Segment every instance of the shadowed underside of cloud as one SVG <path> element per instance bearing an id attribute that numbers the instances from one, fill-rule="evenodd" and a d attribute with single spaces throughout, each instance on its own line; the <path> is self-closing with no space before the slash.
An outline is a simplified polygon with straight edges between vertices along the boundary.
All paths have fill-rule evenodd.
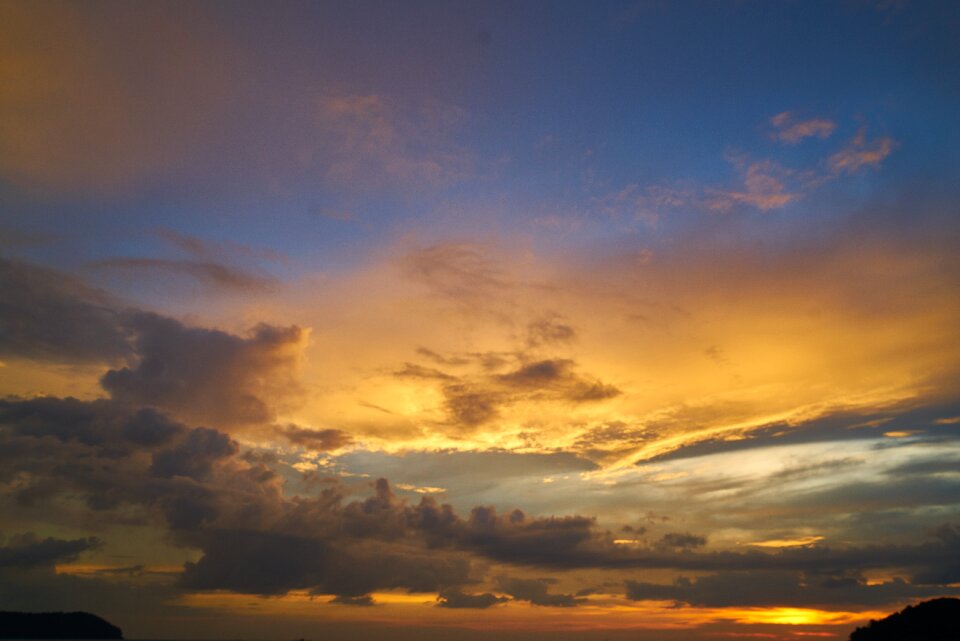
<path id="1" fill-rule="evenodd" d="M 70 540 L 51 538 L 41 539 L 31 532 L 12 536 L 0 549 L 0 568 L 30 568 L 40 566 L 49 566 L 55 563 L 71 561 L 84 552 L 100 546 L 100 541 L 96 538 L 92 537 Z"/>

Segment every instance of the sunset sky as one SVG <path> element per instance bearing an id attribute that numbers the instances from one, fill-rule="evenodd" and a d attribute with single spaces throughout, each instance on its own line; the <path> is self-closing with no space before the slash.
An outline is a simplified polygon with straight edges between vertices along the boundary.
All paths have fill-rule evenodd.
<path id="1" fill-rule="evenodd" d="M 122 627 L 127 638 L 353 641 L 678 641 L 846 639 L 852 627 L 925 598 L 960 594 L 960 4 L 952 0 L 505 2 L 0 2 L 0 610 L 88 610 Z"/>

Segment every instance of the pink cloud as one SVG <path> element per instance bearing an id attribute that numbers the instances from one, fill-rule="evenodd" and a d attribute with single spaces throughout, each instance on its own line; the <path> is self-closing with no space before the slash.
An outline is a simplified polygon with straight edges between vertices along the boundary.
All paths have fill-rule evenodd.
<path id="1" fill-rule="evenodd" d="M 828 119 L 818 118 L 803 120 L 797 120 L 794 114 L 790 112 L 783 112 L 772 117 L 769 122 L 776 130 L 773 134 L 774 138 L 789 144 L 795 144 L 808 137 L 813 137 L 824 139 L 830 136 L 836 128 L 836 123 Z"/>
<path id="2" fill-rule="evenodd" d="M 851 142 L 845 147 L 830 157 L 828 163 L 831 170 L 834 174 L 847 173 L 855 173 L 864 168 L 879 166 L 893 151 L 897 146 L 897 142 L 888 137 L 883 137 L 867 142 L 865 136 L 865 130 L 861 129 Z"/>

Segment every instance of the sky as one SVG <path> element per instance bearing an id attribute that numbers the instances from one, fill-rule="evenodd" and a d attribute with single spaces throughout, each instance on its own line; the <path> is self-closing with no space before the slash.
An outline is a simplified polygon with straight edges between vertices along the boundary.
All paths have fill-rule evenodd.
<path id="1" fill-rule="evenodd" d="M 352 641 L 678 641 L 846 639 L 853 627 L 926 598 L 960 595 L 960 88 L 960 3 L 936 0 L 509 2 L 0 2 L 0 610 L 91 610 L 123 628 L 127 638 Z"/>

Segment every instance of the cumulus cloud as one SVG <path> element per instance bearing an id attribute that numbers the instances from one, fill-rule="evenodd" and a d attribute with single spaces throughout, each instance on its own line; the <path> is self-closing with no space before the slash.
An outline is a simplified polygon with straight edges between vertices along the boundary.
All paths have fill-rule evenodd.
<path id="1" fill-rule="evenodd" d="M 135 366 L 111 370 L 103 376 L 101 383 L 114 399 L 133 404 L 154 406 L 171 411 L 186 419 L 219 426 L 263 423 L 273 420 L 275 409 L 268 399 L 292 397 L 298 390 L 293 374 L 308 336 L 307 331 L 295 326 L 283 328 L 262 324 L 254 328 L 246 339 L 218 330 L 188 327 L 173 319 L 146 313 L 138 313 L 128 325 L 135 334 L 133 345 L 139 359 Z"/>
<path id="2" fill-rule="evenodd" d="M 61 363 L 85 362 L 114 364 L 122 361 L 128 365 L 107 371 L 100 384 L 116 400 L 138 406 L 155 407 L 172 412 L 185 419 L 220 426 L 243 426 L 273 421 L 278 404 L 298 397 L 297 368 L 310 332 L 296 326 L 280 327 L 260 323 L 245 337 L 214 329 L 190 327 L 172 318 L 122 307 L 118 302 L 63 273 L 25 263 L 0 259 L 0 346 L 0 355 Z"/>

